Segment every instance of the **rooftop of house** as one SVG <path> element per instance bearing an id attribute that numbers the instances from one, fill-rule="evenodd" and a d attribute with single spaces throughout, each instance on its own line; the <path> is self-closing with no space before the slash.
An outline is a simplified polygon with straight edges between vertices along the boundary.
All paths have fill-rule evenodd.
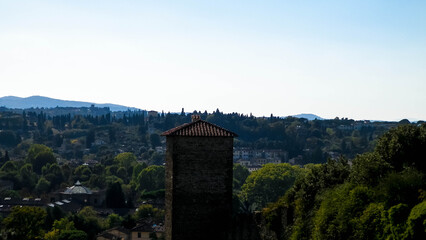
<path id="1" fill-rule="evenodd" d="M 135 227 L 130 230 L 133 232 L 164 232 L 164 225 L 161 223 L 157 223 L 155 222 L 151 219 L 142 219 L 144 220 L 140 220 Z"/>
<path id="2" fill-rule="evenodd" d="M 113 240 L 118 239 L 117 236 L 106 231 L 104 232 L 103 232 L 97 235 L 97 238 L 102 239 L 109 239 Z"/>
<path id="3" fill-rule="evenodd" d="M 46 202 L 40 198 L 26 198 L 28 197 L 23 198 L 9 197 L 3 197 L 5 198 L 0 198 L 0 205 L 5 206 L 12 205 L 10 206 L 19 205 L 40 206 L 44 204 Z"/>
<path id="4" fill-rule="evenodd" d="M 199 115 L 192 115 L 192 123 L 187 123 L 169 130 L 162 133 L 161 136 L 180 136 L 201 137 L 238 137 L 238 135 L 226 129 L 205 121 L 201 119 Z"/>

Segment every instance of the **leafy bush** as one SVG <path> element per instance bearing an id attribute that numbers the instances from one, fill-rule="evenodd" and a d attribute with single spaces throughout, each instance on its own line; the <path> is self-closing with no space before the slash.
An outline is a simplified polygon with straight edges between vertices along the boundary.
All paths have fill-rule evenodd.
<path id="1" fill-rule="evenodd" d="M 426 201 L 423 201 L 423 202 L 413 207 L 408 217 L 407 224 L 407 231 L 406 229 L 407 234 L 406 235 L 408 239 L 426 239 Z"/>

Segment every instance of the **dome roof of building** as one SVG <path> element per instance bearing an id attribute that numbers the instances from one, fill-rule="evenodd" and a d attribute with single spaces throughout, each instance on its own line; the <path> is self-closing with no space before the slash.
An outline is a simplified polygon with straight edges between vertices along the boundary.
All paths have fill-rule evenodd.
<path id="1" fill-rule="evenodd" d="M 64 194 L 92 194 L 92 192 L 89 188 L 82 186 L 80 182 L 78 180 L 73 187 L 68 187 L 64 192 Z"/>

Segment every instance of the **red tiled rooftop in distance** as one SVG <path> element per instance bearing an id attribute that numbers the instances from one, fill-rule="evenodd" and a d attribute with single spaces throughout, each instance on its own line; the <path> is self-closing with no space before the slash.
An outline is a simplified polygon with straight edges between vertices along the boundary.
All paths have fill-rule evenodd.
<path id="1" fill-rule="evenodd" d="M 202 120 L 198 120 L 193 122 L 184 124 L 164 132 L 160 135 L 165 136 L 181 136 L 202 137 L 237 137 L 238 135 L 228 130 L 211 123 Z"/>

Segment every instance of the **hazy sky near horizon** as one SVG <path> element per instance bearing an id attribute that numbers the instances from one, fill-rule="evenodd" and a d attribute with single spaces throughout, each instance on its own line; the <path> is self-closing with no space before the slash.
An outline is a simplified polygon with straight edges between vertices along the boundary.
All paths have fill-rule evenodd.
<path id="1" fill-rule="evenodd" d="M 187 111 L 199 110 L 250 113 L 259 116 L 284 116 L 301 113 L 313 113 L 325 118 L 343 117 L 375 120 L 426 119 L 426 1 L 365 0 L 337 1 L 153 1 L 62 0 L 48 1 L 0 1 L 0 96 L 21 96 L 39 95 L 61 99 L 120 104 L 150 110 L 178 112 L 183 108 Z"/>

